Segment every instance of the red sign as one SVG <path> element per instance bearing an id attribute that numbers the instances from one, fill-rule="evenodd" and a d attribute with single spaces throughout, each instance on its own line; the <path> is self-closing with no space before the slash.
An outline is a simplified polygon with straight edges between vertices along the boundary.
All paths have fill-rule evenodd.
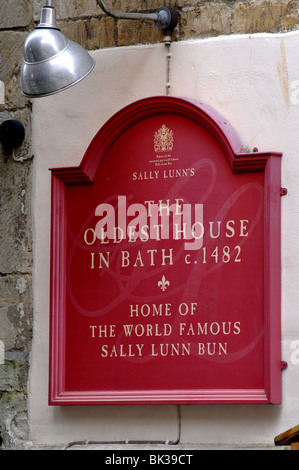
<path id="1" fill-rule="evenodd" d="M 78 168 L 61 168 L 52 170 L 52 228 L 50 332 L 50 405 L 113 404 L 279 403 L 281 374 L 280 339 L 280 153 L 245 153 L 239 139 L 229 124 L 214 111 L 201 104 L 174 97 L 152 97 L 131 104 L 114 115 L 95 136 Z"/>

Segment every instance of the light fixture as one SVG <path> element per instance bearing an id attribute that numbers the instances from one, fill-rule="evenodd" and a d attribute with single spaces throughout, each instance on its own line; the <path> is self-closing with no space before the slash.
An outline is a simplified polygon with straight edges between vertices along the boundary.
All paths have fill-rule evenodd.
<path id="1" fill-rule="evenodd" d="M 21 83 L 22 93 L 26 96 L 32 98 L 47 96 L 63 90 L 77 83 L 89 74 L 95 66 L 94 61 L 87 51 L 74 42 L 66 38 L 60 31 L 56 23 L 56 13 L 51 0 L 45 0 L 45 4 L 42 8 L 40 23 L 36 29 L 26 38 L 24 45 L 24 58 L 21 70 Z M 120 19 L 146 19 L 153 20 L 159 29 L 163 30 L 165 37 L 169 38 L 178 21 L 178 15 L 176 10 L 172 8 L 164 7 L 159 8 L 155 13 L 129 13 L 117 12 L 108 7 L 103 0 L 96 0 L 104 12 L 113 17 Z"/>
<path id="2" fill-rule="evenodd" d="M 53 94 L 68 88 L 87 76 L 94 66 L 94 61 L 87 51 L 79 45 L 65 37 L 58 28 L 56 22 L 56 13 L 51 0 L 46 0 L 46 5 L 42 8 L 41 15 L 40 24 L 26 39 L 24 45 L 24 58 L 21 70 L 21 85 L 23 94 L 29 97 L 41 97 Z"/>
<path id="3" fill-rule="evenodd" d="M 23 125 L 20 121 L 11 119 L 3 122 L 0 126 L 0 142 L 3 146 L 7 152 L 11 153 L 14 160 L 18 162 L 22 162 L 32 158 L 32 156 L 28 156 L 26 157 L 22 156 L 18 158 L 15 155 L 15 149 L 20 146 L 23 142 L 25 137 L 25 129 Z"/>
<path id="4" fill-rule="evenodd" d="M 25 130 L 23 125 L 20 121 L 16 120 L 5 120 L 0 126 L 0 143 L 9 151 L 20 146 L 23 142 L 25 135 Z"/>
<path id="5" fill-rule="evenodd" d="M 130 19 L 141 20 L 146 19 L 154 21 L 156 25 L 159 29 L 163 30 L 164 34 L 170 35 L 176 26 L 178 21 L 178 14 L 175 8 L 167 7 L 162 7 L 158 9 L 155 13 L 143 13 L 127 12 L 129 13 L 122 12 L 118 12 L 113 10 L 107 6 L 104 0 L 97 0 L 97 2 L 104 12 L 113 17 L 119 19 Z"/>

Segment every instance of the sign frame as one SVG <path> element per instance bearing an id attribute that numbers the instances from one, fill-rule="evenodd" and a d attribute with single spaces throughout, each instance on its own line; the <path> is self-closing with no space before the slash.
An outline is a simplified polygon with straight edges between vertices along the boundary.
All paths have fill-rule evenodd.
<path id="1" fill-rule="evenodd" d="M 176 97 L 156 96 L 137 101 L 127 106 L 112 116 L 94 137 L 78 167 L 59 168 L 51 169 L 52 186 L 51 239 L 50 310 L 50 355 L 49 378 L 49 405 L 169 404 L 264 404 L 281 402 L 281 276 L 280 272 L 281 256 L 280 220 L 281 216 L 281 152 L 257 152 L 245 153 L 239 138 L 231 126 L 218 113 L 207 106 L 191 100 Z M 66 244 L 67 223 L 66 188 L 70 185 L 92 185 L 100 163 L 111 146 L 123 132 L 136 123 L 148 117 L 160 113 L 171 113 L 187 117 L 207 129 L 220 144 L 230 164 L 232 172 L 263 172 L 265 185 L 264 202 L 264 300 L 264 315 L 265 323 L 264 342 L 265 352 L 264 356 L 265 384 L 264 389 L 226 389 L 184 390 L 115 390 L 65 391 L 65 318 L 67 265 Z"/>

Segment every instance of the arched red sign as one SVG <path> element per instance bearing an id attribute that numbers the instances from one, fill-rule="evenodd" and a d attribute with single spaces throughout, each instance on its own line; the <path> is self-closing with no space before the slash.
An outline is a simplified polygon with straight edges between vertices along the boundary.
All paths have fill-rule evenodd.
<path id="1" fill-rule="evenodd" d="M 97 133 L 86 152 L 79 167 L 52 169 L 52 212 L 50 333 L 50 378 L 49 403 L 53 405 L 105 404 L 238 403 L 281 403 L 280 313 L 280 181 L 281 153 L 245 152 L 238 137 L 227 121 L 205 105 L 185 99 L 165 96 L 144 99 L 131 104 L 114 115 Z"/>

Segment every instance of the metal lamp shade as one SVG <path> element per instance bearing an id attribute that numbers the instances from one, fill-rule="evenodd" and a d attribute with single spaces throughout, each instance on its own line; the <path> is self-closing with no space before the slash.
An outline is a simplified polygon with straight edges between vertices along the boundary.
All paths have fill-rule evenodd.
<path id="1" fill-rule="evenodd" d="M 94 61 L 87 51 L 77 44 L 65 37 L 56 26 L 55 10 L 51 7 L 43 7 L 42 11 L 40 24 L 26 39 L 24 46 L 24 58 L 21 70 L 21 81 L 22 93 L 28 97 L 41 97 L 53 94 L 68 88 L 83 79 L 94 68 Z"/>

